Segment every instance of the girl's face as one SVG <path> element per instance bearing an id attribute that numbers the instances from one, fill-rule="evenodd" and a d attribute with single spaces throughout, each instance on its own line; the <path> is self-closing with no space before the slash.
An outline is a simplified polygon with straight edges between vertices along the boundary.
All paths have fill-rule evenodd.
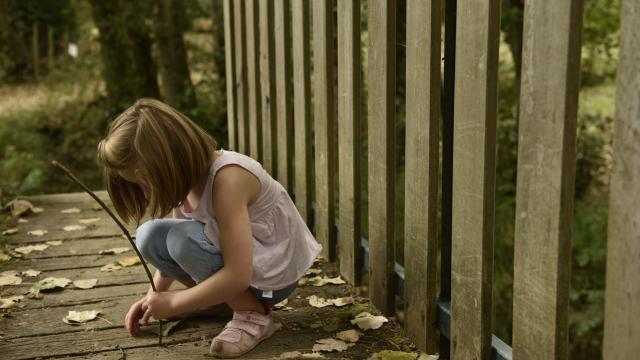
<path id="1" fill-rule="evenodd" d="M 138 185 L 142 190 L 144 195 L 147 200 L 149 199 L 149 193 L 150 188 L 147 182 L 143 178 L 140 171 L 136 169 L 127 169 L 125 170 L 119 171 L 120 176 L 122 176 L 126 181 L 134 183 Z"/>

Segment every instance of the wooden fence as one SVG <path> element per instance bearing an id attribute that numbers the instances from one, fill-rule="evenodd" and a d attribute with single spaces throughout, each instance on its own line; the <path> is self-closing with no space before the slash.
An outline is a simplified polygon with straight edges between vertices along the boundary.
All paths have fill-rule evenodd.
<path id="1" fill-rule="evenodd" d="M 394 262 L 395 145 L 396 1 L 368 0 L 367 14 L 362 14 L 360 1 L 224 0 L 229 140 L 229 148 L 254 156 L 291 192 L 303 217 L 311 224 L 328 260 L 338 260 L 342 274 L 349 282 L 359 285 L 366 266 L 372 304 L 386 314 L 394 313 L 396 294 L 404 298 L 407 335 L 424 351 L 458 359 L 486 358 L 567 358 L 571 236 L 575 174 L 575 150 L 583 5 L 581 0 L 528 0 L 525 7 L 520 102 L 517 194 L 514 263 L 513 348 L 491 334 L 493 244 L 496 154 L 496 122 L 500 0 L 407 0 L 406 49 L 405 245 L 404 268 Z M 623 7 L 614 153 L 616 161 L 611 181 L 604 355 L 605 359 L 632 358 L 640 353 L 640 281 L 640 210 L 640 35 L 640 4 L 634 0 L 622 0 Z M 361 160 L 368 159 L 368 240 L 362 240 Z M 367 59 L 361 59 L 361 16 L 367 16 Z M 441 207 L 442 237 L 437 239 L 437 208 Z M 361 111 L 362 88 L 367 88 L 367 114 Z M 438 198 L 438 176 L 442 177 L 442 196 Z M 444 54 L 441 50 L 441 31 L 444 24 Z M 367 120 L 367 139 L 361 129 Z M 444 78 L 441 74 L 442 54 L 444 58 Z M 367 154 L 361 150 L 366 140 Z"/>

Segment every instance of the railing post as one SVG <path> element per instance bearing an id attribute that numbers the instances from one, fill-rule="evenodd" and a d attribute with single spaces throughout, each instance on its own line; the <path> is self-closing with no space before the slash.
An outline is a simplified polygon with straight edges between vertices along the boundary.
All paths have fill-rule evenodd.
<path id="1" fill-rule="evenodd" d="M 261 94 L 259 71 L 259 44 L 258 21 L 258 7 L 257 0 L 245 0 L 246 10 L 246 46 L 247 68 L 248 119 L 248 133 L 249 143 L 246 149 L 249 155 L 260 162 L 262 162 L 262 128 L 260 123 L 262 119 L 261 110 Z"/>
<path id="2" fill-rule="evenodd" d="M 245 20 L 244 11 L 245 13 L 244 1 L 233 1 L 234 21 L 234 36 L 235 44 L 234 48 L 235 52 L 235 83 L 237 103 L 236 112 L 238 135 L 237 151 L 248 153 L 248 145 L 249 141 L 248 132 L 248 102 L 247 79 L 246 47 L 245 36 Z"/>
<path id="3" fill-rule="evenodd" d="M 230 0 L 224 0 L 223 4 L 224 20 L 225 54 L 225 73 L 226 81 L 227 103 L 227 117 L 228 139 L 228 149 L 237 150 L 237 142 L 238 144 L 237 133 L 236 91 L 235 82 L 235 58 L 234 17 L 233 2 Z"/>
<path id="4" fill-rule="evenodd" d="M 493 246 L 495 183 L 498 53 L 500 34 L 500 0 L 466 0 L 457 2 L 456 54 L 452 201 L 452 293 L 451 350 L 453 359 L 489 359 L 491 355 L 491 325 Z"/>
<path id="5" fill-rule="evenodd" d="M 575 153 L 580 61 L 580 44 L 582 21 L 582 0 L 534 0 L 526 3 L 524 16 L 523 55 L 520 97 L 517 192 L 516 199 L 513 318 L 513 358 L 567 359 L 568 355 L 568 319 L 571 261 L 571 233 L 575 179 Z"/>
<path id="6" fill-rule="evenodd" d="M 260 69 L 262 129 L 263 161 L 263 166 L 270 174 L 275 175 L 277 167 L 276 161 L 277 157 L 276 116 L 277 105 L 276 94 L 274 27 L 274 5 L 272 0 L 260 0 L 259 5 L 260 58 L 259 56 Z"/>
<path id="7" fill-rule="evenodd" d="M 622 0 L 620 60 L 617 77 L 617 112 L 613 146 L 614 165 L 611 177 L 607 253 L 606 288 L 603 355 L 604 359 L 628 359 L 637 358 L 640 353 L 640 283 L 637 278 L 640 272 L 640 195 L 640 37 L 637 32 L 640 27 L 640 3 L 632 0 Z"/>

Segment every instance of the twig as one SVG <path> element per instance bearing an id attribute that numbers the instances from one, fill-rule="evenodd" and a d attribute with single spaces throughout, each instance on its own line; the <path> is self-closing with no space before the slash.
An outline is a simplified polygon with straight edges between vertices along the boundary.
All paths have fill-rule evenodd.
<path id="1" fill-rule="evenodd" d="M 53 160 L 51 164 L 60 169 L 72 180 L 85 190 L 109 215 L 119 227 L 126 237 L 134 250 L 144 268 L 154 292 L 157 292 L 151 273 L 142 256 L 126 228 L 116 216 L 97 195 L 85 185 L 69 170 L 66 167 L 55 160 Z M 162 329 L 163 321 L 159 319 L 159 345 L 162 346 Z"/>

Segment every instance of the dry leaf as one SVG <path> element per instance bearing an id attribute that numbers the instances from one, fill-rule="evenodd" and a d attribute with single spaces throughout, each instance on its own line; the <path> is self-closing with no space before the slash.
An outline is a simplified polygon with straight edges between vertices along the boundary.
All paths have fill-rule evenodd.
<path id="1" fill-rule="evenodd" d="M 162 327 L 163 331 L 163 333 L 162 331 L 163 337 L 167 337 L 171 332 L 174 329 L 183 321 L 179 320 L 176 320 L 174 321 L 164 322 Z M 158 329 L 159 328 L 155 327 L 151 329 L 150 329 L 152 333 L 158 334 Z"/>
<path id="2" fill-rule="evenodd" d="M 336 351 L 340 352 L 346 350 L 350 347 L 356 345 L 352 343 L 347 343 L 341 340 L 330 338 L 325 339 L 316 340 L 316 344 L 313 346 L 312 351 L 315 352 L 329 352 Z"/>
<path id="3" fill-rule="evenodd" d="M 356 316 L 352 321 L 351 319 L 351 324 L 357 325 L 360 329 L 364 330 L 373 329 L 377 329 L 381 327 L 384 323 L 389 322 L 387 318 L 383 316 L 374 316 L 367 312 L 362 312 Z"/>
<path id="4" fill-rule="evenodd" d="M 35 245 L 30 245 L 16 248 L 12 249 L 17 252 L 25 255 L 29 254 L 34 251 L 42 251 L 48 248 L 49 246 L 50 245 L 42 244 L 37 244 Z"/>
<path id="5" fill-rule="evenodd" d="M 127 247 L 115 247 L 117 248 L 113 248 L 105 250 L 102 250 L 98 253 L 102 255 L 120 254 L 126 252 L 127 252 L 131 249 Z"/>
<path id="6" fill-rule="evenodd" d="M 140 264 L 141 263 L 139 258 L 136 256 L 132 257 L 131 257 L 118 260 L 117 263 L 123 267 L 128 267 Z"/>
<path id="7" fill-rule="evenodd" d="M 36 213 L 40 213 L 44 211 L 44 209 L 40 207 L 33 207 L 31 210 L 32 212 L 38 214 Z"/>
<path id="8" fill-rule="evenodd" d="M 288 305 L 288 299 L 284 299 L 284 300 L 274 305 L 275 310 L 290 311 L 295 309 L 286 305 Z"/>
<path id="9" fill-rule="evenodd" d="M 76 213 L 80 213 L 81 211 L 81 209 L 74 207 L 73 208 L 69 208 L 61 210 L 60 212 L 63 213 L 67 214 Z"/>
<path id="10" fill-rule="evenodd" d="M 299 351 L 293 351 L 289 352 L 286 352 L 281 354 L 277 359 L 297 359 L 301 358 L 318 359 L 325 359 L 325 356 L 320 353 L 316 352 L 312 353 L 302 353 Z"/>
<path id="11" fill-rule="evenodd" d="M 62 244 L 62 240 L 53 240 L 51 241 L 46 241 L 46 244 L 53 246 L 58 246 Z"/>
<path id="12" fill-rule="evenodd" d="M 318 275 L 322 273 L 322 270 L 320 269 L 309 268 L 305 273 L 304 276 Z"/>
<path id="13" fill-rule="evenodd" d="M 17 233 L 18 231 L 18 229 L 16 228 L 9 228 L 11 229 L 4 230 L 2 233 L 2 235 L 12 235 Z"/>
<path id="14" fill-rule="evenodd" d="M 339 276 L 334 278 L 330 278 L 326 276 L 317 276 L 310 278 L 305 278 L 301 279 L 299 283 L 300 285 L 315 286 L 317 287 L 326 285 L 327 284 L 334 284 L 338 285 L 347 283 Z"/>
<path id="15" fill-rule="evenodd" d="M 14 270 L 8 270 L 1 273 L 0 272 L 0 276 L 16 276 L 20 273 L 18 271 Z"/>
<path id="16" fill-rule="evenodd" d="M 7 205 L 10 209 L 12 216 L 17 217 L 18 217 L 33 209 L 33 206 L 29 201 L 25 200 L 17 200 L 17 199 L 8 203 Z"/>
<path id="17" fill-rule="evenodd" d="M 45 291 L 57 289 L 66 287 L 72 280 L 66 278 L 62 278 L 48 277 L 33 284 L 28 293 L 27 296 L 31 298 L 41 298 L 40 292 Z"/>
<path id="18" fill-rule="evenodd" d="M 315 295 L 310 295 L 312 296 L 307 297 L 310 306 L 318 308 L 322 308 L 328 306 L 333 305 L 333 303 L 323 298 L 319 297 Z"/>
<path id="19" fill-rule="evenodd" d="M 8 309 L 12 307 L 18 302 L 24 299 L 24 296 L 20 295 L 16 295 L 18 296 L 11 296 L 7 298 L 0 298 L 0 309 Z"/>
<path id="20" fill-rule="evenodd" d="M 62 321 L 70 325 L 75 325 L 96 319 L 100 311 L 96 310 L 89 310 L 87 311 L 69 311 L 67 316 Z"/>
<path id="21" fill-rule="evenodd" d="M 48 230 L 41 229 L 37 229 L 37 230 L 28 231 L 27 235 L 38 236 L 42 236 L 48 233 Z"/>
<path id="22" fill-rule="evenodd" d="M 22 279 L 14 274 L 9 274 L 5 275 L 0 275 L 0 286 L 13 285 L 18 285 L 22 283 Z"/>
<path id="23" fill-rule="evenodd" d="M 351 343 L 356 343 L 363 335 L 363 333 L 357 330 L 351 329 L 352 330 L 347 330 L 340 332 L 336 334 L 336 338 Z"/>
<path id="24" fill-rule="evenodd" d="M 24 218 L 20 218 L 16 221 L 19 223 L 28 223 L 29 221 L 29 220 Z"/>
<path id="25" fill-rule="evenodd" d="M 42 271 L 32 270 L 34 269 L 29 269 L 25 271 L 20 272 L 22 273 L 21 274 L 26 276 L 29 277 L 34 277 L 38 276 L 41 272 Z"/>
<path id="26" fill-rule="evenodd" d="M 106 272 L 110 272 L 118 270 L 122 268 L 123 267 L 112 263 L 105 265 L 99 269 L 101 270 L 99 271 Z"/>
<path id="27" fill-rule="evenodd" d="M 73 283 L 76 288 L 85 289 L 90 289 L 94 287 L 97 283 L 98 279 L 85 279 L 81 280 L 77 280 L 73 281 Z"/>
<path id="28" fill-rule="evenodd" d="M 79 223 L 84 224 L 88 224 L 99 221 L 101 219 L 97 217 L 90 217 L 88 218 L 82 218 L 78 220 Z"/>
<path id="29" fill-rule="evenodd" d="M 7 261 L 11 259 L 11 255 L 10 257 L 3 249 L 0 249 L 0 261 Z"/>
<path id="30" fill-rule="evenodd" d="M 372 355 L 368 360 L 439 360 L 439 355 L 430 355 L 423 353 L 420 354 L 407 352 L 387 350 L 384 350 L 379 352 Z"/>
<path id="31" fill-rule="evenodd" d="M 68 225 L 68 226 L 63 227 L 64 231 L 77 231 L 86 229 L 86 226 L 80 225 Z"/>

